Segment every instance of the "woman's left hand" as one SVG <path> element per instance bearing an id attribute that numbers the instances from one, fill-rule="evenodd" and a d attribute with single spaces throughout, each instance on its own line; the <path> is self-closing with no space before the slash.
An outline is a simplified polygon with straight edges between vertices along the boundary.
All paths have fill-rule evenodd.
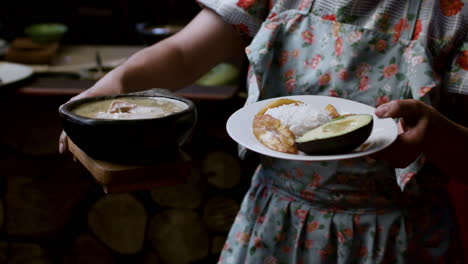
<path id="1" fill-rule="evenodd" d="M 406 167 L 410 164 L 423 152 L 425 140 L 427 133 L 436 132 L 429 130 L 433 128 L 429 125 L 438 119 L 439 114 L 434 108 L 420 101 L 409 99 L 404 100 L 396 100 L 382 105 L 377 108 L 375 112 L 376 115 L 381 118 L 399 118 L 399 125 L 401 129 L 400 133 L 394 143 L 388 147 L 372 156 L 373 158 L 385 160 L 393 166 L 397 168 L 402 168 Z"/>

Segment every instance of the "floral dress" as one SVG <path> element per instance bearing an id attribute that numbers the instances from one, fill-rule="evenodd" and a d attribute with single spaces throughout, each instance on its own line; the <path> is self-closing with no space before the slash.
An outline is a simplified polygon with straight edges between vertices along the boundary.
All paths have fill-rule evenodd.
<path id="1" fill-rule="evenodd" d="M 421 157 L 408 168 L 396 170 L 385 163 L 368 157 L 348 160 L 325 162 L 308 162 L 284 160 L 262 156 L 260 165 L 253 176 L 252 183 L 226 241 L 219 263 L 412 263 L 416 261 L 424 263 L 438 263 L 447 251 L 451 238 L 452 226 L 444 192 L 439 188 L 433 188 L 428 196 L 427 186 L 437 185 L 438 172 Z M 242 32 L 255 36 L 246 50 L 251 67 L 249 73 L 249 96 L 247 103 L 280 96 L 305 94 L 336 96 L 375 106 L 395 99 L 410 98 L 436 103 L 442 87 L 442 79 L 438 72 L 436 60 L 425 42 L 419 39 L 424 17 L 427 24 L 432 1 L 353 1 L 340 8 L 331 8 L 333 1 L 314 1 L 310 0 L 266 2 L 251 0 L 236 1 L 236 8 L 247 10 L 248 20 L 228 15 L 228 1 L 216 0 L 201 0 L 202 4 L 213 9 L 229 22 L 237 25 Z M 468 92 L 462 80 L 466 75 L 462 52 L 455 60 L 456 64 L 448 76 L 447 87 L 460 93 Z M 447 13 L 460 12 L 463 6 L 461 2 Z M 258 18 L 261 12 L 269 14 L 259 26 Z M 390 27 L 394 13 L 398 13 L 399 19 Z M 420 175 L 429 183 L 419 182 L 415 178 Z M 440 0 L 441 6 L 448 4 Z M 329 9 L 336 12 L 327 13 Z"/>

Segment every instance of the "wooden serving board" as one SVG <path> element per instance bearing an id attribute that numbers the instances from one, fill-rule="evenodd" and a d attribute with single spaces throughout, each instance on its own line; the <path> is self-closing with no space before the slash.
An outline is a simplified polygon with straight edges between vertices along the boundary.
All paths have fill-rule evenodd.
<path id="1" fill-rule="evenodd" d="M 105 193 L 127 192 L 139 190 L 146 190 L 156 187 L 173 185 L 185 183 L 191 172 L 191 161 L 188 155 L 184 152 L 180 152 L 179 158 L 173 161 L 144 165 L 132 165 L 120 164 L 94 159 L 84 152 L 68 138 L 68 147 L 70 151 L 92 175 L 98 183 L 102 185 Z"/>

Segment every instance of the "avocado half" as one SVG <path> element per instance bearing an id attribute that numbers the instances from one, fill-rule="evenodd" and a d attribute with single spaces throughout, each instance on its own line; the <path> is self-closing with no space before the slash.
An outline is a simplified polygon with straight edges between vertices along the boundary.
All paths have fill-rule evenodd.
<path id="1" fill-rule="evenodd" d="M 373 116 L 366 114 L 354 114 L 340 117 L 332 120 L 322 125 L 307 132 L 302 136 L 298 138 L 295 142 L 297 149 L 308 154 L 319 154 L 321 155 L 346 153 L 351 151 L 358 147 L 365 142 L 372 132 L 373 124 Z"/>

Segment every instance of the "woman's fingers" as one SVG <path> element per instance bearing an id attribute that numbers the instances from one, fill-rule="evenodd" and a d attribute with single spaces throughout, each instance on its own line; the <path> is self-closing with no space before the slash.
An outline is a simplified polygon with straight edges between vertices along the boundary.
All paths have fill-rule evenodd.
<path id="1" fill-rule="evenodd" d="M 391 165 L 396 168 L 402 168 L 406 167 L 414 161 L 421 153 L 423 138 L 421 130 L 419 128 L 410 129 L 398 135 L 395 141 L 388 147 L 376 153 L 371 155 L 372 158 L 377 159 L 385 160 Z"/>
<path id="2" fill-rule="evenodd" d="M 418 157 L 422 151 L 424 140 L 429 123 L 429 117 L 431 113 L 431 108 L 425 104 L 419 101 L 411 99 L 405 100 L 396 100 L 382 105 L 376 109 L 375 113 L 378 117 L 385 118 L 399 118 L 400 120 L 399 124 L 402 128 L 402 130 L 393 144 L 380 152 L 372 156 L 378 159 L 383 159 L 387 161 L 395 167 L 406 167 Z"/>
<path id="3" fill-rule="evenodd" d="M 59 153 L 63 154 L 64 153 L 65 153 L 68 147 L 67 138 L 67 136 L 65 132 L 63 130 L 62 132 L 59 139 Z"/>
<path id="4" fill-rule="evenodd" d="M 60 154 L 64 154 L 67 151 L 68 147 L 68 140 L 65 131 L 62 131 L 62 132 L 59 138 L 59 152 Z M 85 91 L 69 99 L 68 103 L 69 102 L 90 96 L 88 94 L 88 90 Z M 60 106 L 61 107 L 64 105 Z"/>
<path id="5" fill-rule="evenodd" d="M 422 115 L 424 111 L 428 106 L 421 102 L 413 99 L 407 99 L 405 100 L 395 100 L 380 106 L 376 109 L 375 113 L 378 117 L 383 118 L 403 118 L 407 120 L 412 120 Z"/>

